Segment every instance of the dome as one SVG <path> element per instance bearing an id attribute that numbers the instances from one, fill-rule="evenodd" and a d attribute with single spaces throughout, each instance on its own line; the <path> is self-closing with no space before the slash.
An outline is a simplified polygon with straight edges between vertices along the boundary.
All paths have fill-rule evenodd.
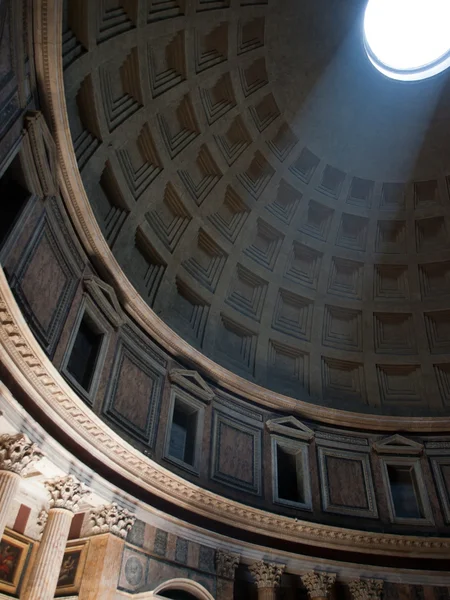
<path id="1" fill-rule="evenodd" d="M 363 20 L 366 2 L 343 3 L 320 0 L 312 6 L 290 0 L 269 4 L 245 1 L 230 9 L 227 2 L 199 3 L 170 2 L 161 10 L 151 3 L 146 15 L 106 7 L 99 17 L 94 43 L 81 28 L 80 14 L 65 13 L 65 89 L 70 130 L 84 189 L 101 233 L 126 277 L 157 319 L 165 340 L 204 374 L 249 389 L 261 389 L 315 405 L 351 411 L 404 415 L 438 415 L 447 412 L 450 344 L 448 209 L 449 142 L 446 133 L 450 109 L 445 102 L 448 74 L 411 84 L 387 79 L 371 65 L 364 48 Z"/>
<path id="2" fill-rule="evenodd" d="M 224 600 L 295 598 L 334 600 L 443 599 L 450 583 L 447 554 L 450 547 L 450 170 L 448 69 L 416 81 L 389 77 L 375 64 L 373 40 L 364 18 L 375 0 L 130 0 L 2 0 L 0 4 L 0 528 L 0 595 L 30 598 L 188 598 Z"/>

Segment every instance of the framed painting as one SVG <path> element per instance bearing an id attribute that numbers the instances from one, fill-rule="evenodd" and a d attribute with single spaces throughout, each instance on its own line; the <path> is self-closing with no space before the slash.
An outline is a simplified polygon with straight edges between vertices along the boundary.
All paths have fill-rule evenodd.
<path id="1" fill-rule="evenodd" d="M 10 594 L 17 594 L 28 557 L 31 550 L 31 542 L 5 533 L 0 542 L 0 591 Z"/>
<path id="2" fill-rule="evenodd" d="M 82 543 L 77 543 L 67 547 L 65 551 L 57 584 L 56 595 L 59 596 L 64 596 L 78 593 L 83 572 L 87 553 L 88 545 L 86 542 Z"/>

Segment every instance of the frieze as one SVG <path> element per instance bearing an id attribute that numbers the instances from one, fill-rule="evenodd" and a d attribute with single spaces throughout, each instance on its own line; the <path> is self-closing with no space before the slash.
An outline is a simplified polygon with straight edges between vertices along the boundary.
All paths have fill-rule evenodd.
<path id="1" fill-rule="evenodd" d="M 321 431 L 317 431 L 315 434 L 318 441 L 321 439 L 338 442 L 345 444 L 349 444 L 361 446 L 368 446 L 369 443 L 367 439 L 340 435 Z"/>

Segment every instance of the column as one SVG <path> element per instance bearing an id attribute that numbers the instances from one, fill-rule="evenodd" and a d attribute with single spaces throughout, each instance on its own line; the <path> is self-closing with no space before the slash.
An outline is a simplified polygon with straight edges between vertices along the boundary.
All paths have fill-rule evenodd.
<path id="1" fill-rule="evenodd" d="M 24 434 L 21 433 L 13 435 L 7 434 L 0 435 L 0 540 L 2 538 L 8 517 L 11 505 L 15 498 L 20 486 L 21 477 L 32 464 L 43 456 L 42 453 L 35 444 L 30 442 Z"/>
<path id="2" fill-rule="evenodd" d="M 253 564 L 248 568 L 254 578 L 258 589 L 258 600 L 276 600 L 276 589 L 279 587 L 281 576 L 285 569 L 285 565 L 274 563 L 265 563 L 261 560 Z"/>
<path id="3" fill-rule="evenodd" d="M 382 580 L 370 579 L 357 579 L 349 582 L 349 587 L 352 600 L 380 600 L 383 589 L 384 583 Z"/>
<path id="4" fill-rule="evenodd" d="M 89 490 L 71 476 L 64 476 L 45 483 L 49 497 L 49 504 L 48 517 L 33 567 L 29 578 L 20 598 L 24 600 L 53 600 L 73 515 L 79 508 L 78 504 L 82 497 L 89 493 Z"/>
<path id="5" fill-rule="evenodd" d="M 235 571 L 239 563 L 240 559 L 239 555 L 227 552 L 219 549 L 216 553 L 217 594 L 217 600 L 233 600 L 234 594 L 234 583 Z"/>
<path id="6" fill-rule="evenodd" d="M 89 527 L 87 534 L 93 536 L 90 541 L 86 563 L 78 596 L 78 600 L 112 600 L 116 597 L 118 580 L 125 539 L 135 520 L 135 516 L 125 509 L 115 503 L 94 508 L 90 513 Z"/>
<path id="7" fill-rule="evenodd" d="M 328 600 L 329 594 L 336 579 L 336 574 L 332 573 L 311 571 L 300 577 L 307 590 L 310 600 Z"/>

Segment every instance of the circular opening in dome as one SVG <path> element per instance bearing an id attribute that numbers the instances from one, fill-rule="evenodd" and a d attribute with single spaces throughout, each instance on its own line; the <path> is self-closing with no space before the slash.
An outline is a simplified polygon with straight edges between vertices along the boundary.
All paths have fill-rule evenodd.
<path id="1" fill-rule="evenodd" d="M 450 66 L 450 36 L 448 27 L 450 22 L 450 0 L 369 0 L 364 17 L 364 35 L 366 51 L 371 61 L 377 69 L 387 76 L 395 79 L 408 81 L 425 79 L 441 72 Z"/>

